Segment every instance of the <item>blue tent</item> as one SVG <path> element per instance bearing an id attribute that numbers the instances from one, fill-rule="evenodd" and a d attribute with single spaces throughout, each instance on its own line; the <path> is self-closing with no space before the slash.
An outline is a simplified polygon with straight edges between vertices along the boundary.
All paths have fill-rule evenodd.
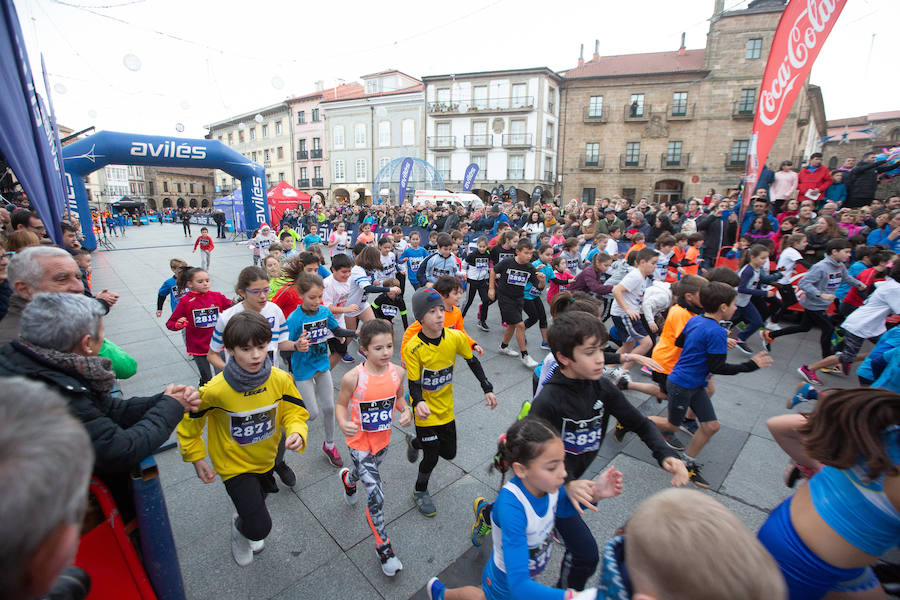
<path id="1" fill-rule="evenodd" d="M 243 206 L 242 193 L 240 189 L 236 189 L 229 195 L 219 198 L 213 199 L 213 206 L 215 209 L 222 210 L 226 216 L 227 221 L 231 223 L 233 231 L 245 231 L 243 219 Z"/>

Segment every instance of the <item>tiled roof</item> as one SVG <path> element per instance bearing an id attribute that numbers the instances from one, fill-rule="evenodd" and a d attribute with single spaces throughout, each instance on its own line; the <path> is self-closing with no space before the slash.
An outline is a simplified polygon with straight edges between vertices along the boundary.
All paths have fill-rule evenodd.
<path id="1" fill-rule="evenodd" d="M 424 85 L 422 84 L 412 86 L 396 90 L 367 94 L 361 89 L 356 93 L 347 95 L 343 98 L 323 100 L 322 103 L 361 98 L 373 98 L 408 93 L 424 90 Z"/>
<path id="2" fill-rule="evenodd" d="M 331 88 L 302 95 L 288 100 L 288 104 L 294 104 L 315 99 L 320 97 L 330 99 L 341 99 L 353 96 L 365 90 L 362 86 L 356 83 L 344 84 Z"/>
<path id="3" fill-rule="evenodd" d="M 600 57 L 598 61 L 591 60 L 582 65 L 561 73 L 566 79 L 639 75 L 662 73 L 694 72 L 703 70 L 705 58 L 705 49 L 686 50 L 682 53 L 675 51 L 608 56 Z"/>
<path id="4" fill-rule="evenodd" d="M 887 111 L 883 112 L 870 113 L 866 115 L 859 116 L 840 119 L 828 120 L 826 125 L 829 129 L 837 127 L 854 126 L 863 126 L 871 122 L 889 120 L 900 119 L 900 111 Z"/>
<path id="5" fill-rule="evenodd" d="M 407 75 L 407 74 L 395 69 L 388 69 L 383 71 L 369 74 L 361 76 L 362 79 L 372 78 L 379 77 L 391 74 L 399 74 L 418 81 L 418 78 Z"/>

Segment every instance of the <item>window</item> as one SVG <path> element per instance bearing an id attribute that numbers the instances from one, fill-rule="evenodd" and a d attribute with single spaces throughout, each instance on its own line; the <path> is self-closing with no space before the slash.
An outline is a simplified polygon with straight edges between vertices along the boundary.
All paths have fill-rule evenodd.
<path id="1" fill-rule="evenodd" d="M 667 146 L 666 159 L 666 164 L 669 166 L 677 166 L 681 164 L 682 156 L 682 149 L 683 141 L 669 141 Z"/>
<path id="2" fill-rule="evenodd" d="M 354 127 L 354 142 L 356 148 L 362 148 L 366 147 L 366 125 L 363 123 L 357 123 Z"/>
<path id="3" fill-rule="evenodd" d="M 379 171 L 383 169 L 385 167 L 391 162 L 391 158 L 389 157 L 381 157 L 379 160 Z"/>
<path id="4" fill-rule="evenodd" d="M 205 183 L 203 184 L 201 184 L 201 193 L 205 194 L 206 192 Z"/>
<path id="5" fill-rule="evenodd" d="M 284 181 L 284 177 L 285 173 L 283 172 L 279 172 L 278 175 L 278 180 L 279 182 Z"/>
<path id="6" fill-rule="evenodd" d="M 367 175 L 367 165 L 365 159 L 357 159 L 355 163 L 355 177 L 357 182 L 362 182 L 366 181 Z"/>
<path id="7" fill-rule="evenodd" d="M 527 84 L 521 83 L 523 84 L 514 84 L 512 87 L 512 106 L 518 108 L 526 106 L 529 102 L 526 96 L 527 92 Z"/>
<path id="8" fill-rule="evenodd" d="M 284 151 L 283 146 L 279 146 L 278 148 L 277 146 L 277 158 L 279 159 L 283 159 L 284 157 Z"/>
<path id="9" fill-rule="evenodd" d="M 390 121 L 380 121 L 378 127 L 378 146 L 386 147 L 391 145 L 391 125 Z"/>
<path id="10" fill-rule="evenodd" d="M 626 142 L 625 162 L 625 166 L 639 166 L 640 160 L 640 142 Z"/>
<path id="11" fill-rule="evenodd" d="M 547 122 L 546 125 L 545 148 L 549 149 L 553 149 L 554 135 L 554 124 L 551 122 Z"/>
<path id="12" fill-rule="evenodd" d="M 264 162 L 266 163 L 270 163 L 271 158 L 269 149 L 265 149 L 267 150 L 264 150 Z"/>
<path id="13" fill-rule="evenodd" d="M 582 193 L 582 203 L 591 205 L 595 204 L 596 190 L 595 188 L 583 188 Z"/>
<path id="14" fill-rule="evenodd" d="M 312 146 L 313 150 L 317 150 L 321 149 L 321 145 L 320 138 L 318 137 L 314 137 Z"/>
<path id="15" fill-rule="evenodd" d="M 595 167 L 599 166 L 599 161 L 600 143 L 587 143 L 585 153 L 585 167 Z"/>
<path id="16" fill-rule="evenodd" d="M 232 145 L 233 143 L 233 132 L 229 132 L 228 135 L 228 145 Z"/>
<path id="17" fill-rule="evenodd" d="M 483 109 L 487 108 L 488 102 L 488 86 L 475 86 L 473 90 L 473 106 L 477 109 Z"/>
<path id="18" fill-rule="evenodd" d="M 442 146 L 449 145 L 450 140 L 451 126 L 450 122 L 444 122 L 442 123 L 436 123 L 436 129 L 437 145 Z"/>
<path id="19" fill-rule="evenodd" d="M 550 88 L 548 93 L 547 106 L 547 112 L 551 113 L 551 114 L 555 112 L 556 94 L 556 88 Z"/>
<path id="20" fill-rule="evenodd" d="M 829 170 L 833 170 L 837 169 L 838 165 L 838 157 L 836 156 L 832 156 L 829 161 Z"/>
<path id="21" fill-rule="evenodd" d="M 264 138 L 268 137 L 268 125 L 262 125 L 261 128 L 261 136 Z"/>
<path id="22" fill-rule="evenodd" d="M 746 163 L 749 144 L 749 140 L 744 139 L 742 140 L 733 140 L 729 158 L 729 162 L 733 165 L 741 165 Z"/>
<path id="23" fill-rule="evenodd" d="M 749 60 L 753 59 L 757 59 L 761 58 L 762 38 L 751 38 L 746 42 L 745 59 Z"/>
<path id="24" fill-rule="evenodd" d="M 304 124 L 306 121 L 305 115 L 305 111 L 302 110 L 298 112 L 298 124 Z"/>
<path id="25" fill-rule="evenodd" d="M 281 122 L 280 120 L 275 122 L 274 130 L 274 134 L 277 136 L 282 134 L 282 120 Z"/>
<path id="26" fill-rule="evenodd" d="M 638 117 L 642 117 L 644 113 L 644 94 L 633 94 L 631 96 L 629 110 L 629 117 L 635 118 Z"/>
<path id="27" fill-rule="evenodd" d="M 148 181 L 150 182 L 147 182 L 147 188 L 149 196 L 154 194 L 154 184 L 152 181 Z"/>
<path id="28" fill-rule="evenodd" d="M 257 160 L 257 152 L 255 151 L 254 150 L 251 154 L 251 160 L 254 162 L 258 161 Z"/>
<path id="29" fill-rule="evenodd" d="M 552 157 L 545 157 L 544 166 L 544 181 L 553 181 Z"/>
<path id="30" fill-rule="evenodd" d="M 589 117 L 598 118 L 602 117 L 603 109 L 603 96 L 591 96 L 589 100 L 588 115 Z"/>
<path id="31" fill-rule="evenodd" d="M 366 94 L 372 94 L 378 91 L 378 80 L 371 80 L 366 82 Z"/>
<path id="32" fill-rule="evenodd" d="M 412 119 L 404 119 L 401 124 L 401 138 L 402 136 L 401 144 L 405 146 L 415 145 L 415 121 Z"/>
<path id="33" fill-rule="evenodd" d="M 755 88 L 746 88 L 741 90 L 740 99 L 738 103 L 738 112 L 741 114 L 751 114 L 754 112 L 755 96 Z"/>
<path id="34" fill-rule="evenodd" d="M 437 103 L 446 105 L 450 104 L 451 98 L 451 92 L 450 88 L 439 88 L 437 91 Z"/>
<path id="35" fill-rule="evenodd" d="M 343 182 L 345 178 L 345 164 L 343 160 L 335 160 L 334 167 L 334 182 Z"/>
<path id="36" fill-rule="evenodd" d="M 474 121 L 472 125 L 473 137 L 473 143 L 485 145 L 488 141 L 487 131 L 488 125 L 487 121 Z"/>
<path id="37" fill-rule="evenodd" d="M 526 121 L 523 119 L 510 120 L 510 133 L 514 135 L 520 135 L 525 134 L 526 130 Z"/>
<path id="38" fill-rule="evenodd" d="M 191 182 L 190 184 L 189 182 L 189 192 L 190 194 L 194 194 L 195 192 L 195 183 Z"/>
<path id="39" fill-rule="evenodd" d="M 674 92 L 672 102 L 672 116 L 685 116 L 687 113 L 687 92 Z"/>
<path id="40" fill-rule="evenodd" d="M 182 184 L 180 183 L 176 183 L 176 189 L 178 193 L 181 193 L 182 189 Z"/>
<path id="41" fill-rule="evenodd" d="M 308 177 L 308 168 L 306 167 L 301 167 L 300 170 L 300 179 L 307 179 Z"/>
<path id="42" fill-rule="evenodd" d="M 322 167 L 320 166 L 314 166 L 314 171 L 313 171 L 315 180 L 316 179 L 321 179 L 322 177 Z"/>
<path id="43" fill-rule="evenodd" d="M 311 110 L 311 118 L 313 122 L 317 122 L 320 121 L 320 115 L 318 107 Z"/>
<path id="44" fill-rule="evenodd" d="M 298 140 L 299 149 L 302 152 L 307 150 L 307 142 L 306 138 Z"/>
<path id="45" fill-rule="evenodd" d="M 252 141 L 256 140 L 257 137 L 256 132 L 256 128 L 254 127 L 249 129 L 249 139 Z"/>
<path id="46" fill-rule="evenodd" d="M 334 127 L 333 132 L 333 149 L 344 149 L 344 127 L 340 125 Z"/>
<path id="47" fill-rule="evenodd" d="M 508 159 L 508 171 L 507 175 L 508 179 L 524 179 L 524 169 L 525 159 L 524 155 L 510 155 Z"/>
<path id="48" fill-rule="evenodd" d="M 441 177 L 446 181 L 450 179 L 450 156 L 437 156 L 435 160 L 435 165 L 436 169 Z"/>

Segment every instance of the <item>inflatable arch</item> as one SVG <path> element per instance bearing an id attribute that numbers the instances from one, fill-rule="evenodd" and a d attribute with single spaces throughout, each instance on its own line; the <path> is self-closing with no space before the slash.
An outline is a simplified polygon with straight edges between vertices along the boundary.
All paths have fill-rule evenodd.
<path id="1" fill-rule="evenodd" d="M 93 232 L 91 214 L 83 177 L 110 164 L 146 166 L 169 166 L 219 169 L 240 180 L 243 199 L 244 221 L 249 229 L 268 222 L 269 214 L 266 193 L 264 168 L 216 140 L 175 138 L 102 131 L 64 147 L 63 155 L 69 205 L 75 204 L 85 239 L 83 245 L 90 250 L 96 249 L 97 243 Z"/>

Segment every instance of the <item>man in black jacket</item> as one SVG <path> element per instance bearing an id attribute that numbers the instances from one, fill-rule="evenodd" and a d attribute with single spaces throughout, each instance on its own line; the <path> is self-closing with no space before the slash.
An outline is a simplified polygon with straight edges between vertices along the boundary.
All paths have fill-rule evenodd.
<path id="1" fill-rule="evenodd" d="M 217 238 L 222 239 L 226 238 L 226 216 L 221 210 L 217 210 L 213 215 L 213 219 L 217 226 Z"/>
<path id="2" fill-rule="evenodd" d="M 737 230 L 737 207 L 726 211 L 722 204 L 726 200 L 722 200 L 710 214 L 697 218 L 696 222 L 699 232 L 703 234 L 705 239 L 701 254 L 704 268 L 714 268 L 720 249 L 724 246 L 730 246 L 736 240 Z"/>
<path id="3" fill-rule="evenodd" d="M 877 176 L 881 173 L 894 167 L 888 164 L 888 160 L 875 162 L 875 152 L 868 152 L 862 158 L 861 162 L 857 164 L 849 174 L 849 183 L 845 182 L 847 189 L 847 197 L 842 206 L 848 208 L 857 208 L 871 204 L 876 192 L 878 184 Z"/>

